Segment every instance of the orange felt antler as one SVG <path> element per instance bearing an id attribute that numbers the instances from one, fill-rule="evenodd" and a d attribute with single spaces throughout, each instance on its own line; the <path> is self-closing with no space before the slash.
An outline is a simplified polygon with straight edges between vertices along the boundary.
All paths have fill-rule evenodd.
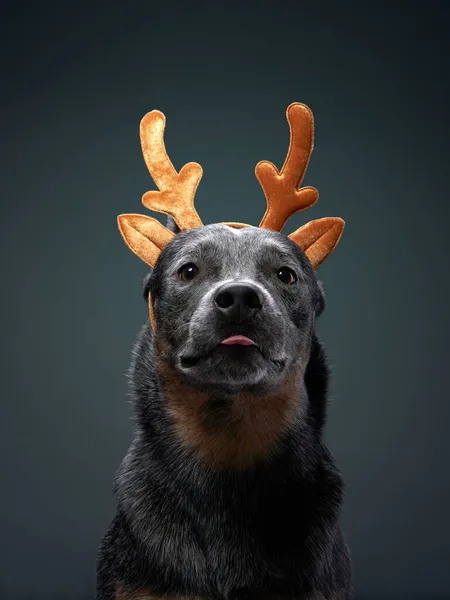
<path id="1" fill-rule="evenodd" d="M 143 117 L 140 127 L 141 144 L 145 162 L 153 178 L 160 191 L 149 191 L 144 194 L 142 201 L 147 208 L 172 216 L 178 226 L 182 230 L 192 229 L 201 226 L 202 222 L 194 207 L 194 201 L 195 193 L 203 173 L 202 168 L 199 164 L 193 162 L 185 164 L 178 174 L 167 154 L 164 142 L 165 116 L 160 111 L 154 110 Z"/>
<path id="2" fill-rule="evenodd" d="M 313 147 L 314 137 L 314 122 L 312 113 L 306 105 L 298 103 L 293 103 L 288 107 L 286 114 L 290 129 L 290 146 L 283 166 L 280 173 L 272 162 L 266 161 L 259 162 L 255 169 L 256 176 L 265 194 L 267 202 L 267 209 L 259 227 L 281 231 L 288 218 L 295 213 L 310 207 L 318 200 L 318 191 L 313 187 L 299 188 L 305 173 Z"/>
<path id="3" fill-rule="evenodd" d="M 314 119 L 311 111 L 306 105 L 299 103 L 293 103 L 288 107 L 286 114 L 290 129 L 290 145 L 286 159 L 280 173 L 271 162 L 263 161 L 257 164 L 255 171 L 256 176 L 262 187 L 267 201 L 267 209 L 259 227 L 281 231 L 289 217 L 295 213 L 310 207 L 318 200 L 318 191 L 313 187 L 307 187 L 299 188 L 304 177 L 313 147 L 314 141 Z M 298 229 L 288 237 L 302 249 L 308 257 L 313 267 L 317 268 L 335 248 L 342 234 L 344 222 L 341 218 L 328 217 L 311 221 Z"/>
<path id="4" fill-rule="evenodd" d="M 288 107 L 286 114 L 290 129 L 290 145 L 283 167 L 279 172 L 271 162 L 263 161 L 256 166 L 255 172 L 265 194 L 267 202 L 267 209 L 259 227 L 280 231 L 290 216 L 313 205 L 318 200 L 318 191 L 312 187 L 300 188 L 312 151 L 314 139 L 314 123 L 312 113 L 305 104 L 295 103 Z M 183 231 L 202 226 L 202 222 L 194 207 L 194 196 L 202 175 L 202 167 L 196 163 L 187 163 L 180 171 L 176 171 L 167 154 L 164 142 L 165 116 L 160 111 L 154 110 L 142 118 L 140 129 L 141 144 L 145 162 L 159 190 L 145 192 L 142 201 L 147 208 L 172 216 L 179 228 Z M 132 251 L 153 268 L 161 252 L 175 235 L 154 218 L 135 214 L 125 214 L 118 217 L 119 229 L 125 241 Z M 320 265 L 334 249 L 340 238 L 344 227 L 344 220 L 337 218 L 328 217 L 311 221 L 287 236 L 305 252 L 314 268 Z M 231 222 L 223 224 L 236 228 L 250 227 L 242 223 Z"/>

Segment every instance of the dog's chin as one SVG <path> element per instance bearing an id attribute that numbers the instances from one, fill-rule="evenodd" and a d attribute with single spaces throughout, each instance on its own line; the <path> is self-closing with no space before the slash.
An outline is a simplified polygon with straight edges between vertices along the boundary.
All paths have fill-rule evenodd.
<path id="1" fill-rule="evenodd" d="M 194 385 L 199 388 L 217 388 L 234 392 L 249 390 L 261 390 L 269 388 L 276 384 L 282 376 L 286 365 L 286 360 L 282 358 L 274 358 L 264 355 L 257 345 L 230 345 L 220 344 L 207 351 L 190 354 L 186 353 L 179 356 L 178 367 L 185 377 Z"/>

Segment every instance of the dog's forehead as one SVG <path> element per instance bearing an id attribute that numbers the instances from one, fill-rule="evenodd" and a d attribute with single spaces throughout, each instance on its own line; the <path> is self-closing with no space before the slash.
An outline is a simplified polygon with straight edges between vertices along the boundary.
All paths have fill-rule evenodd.
<path id="1" fill-rule="evenodd" d="M 249 260 L 255 257 L 261 256 L 261 251 L 269 255 L 290 255 L 293 259 L 298 258 L 295 245 L 285 236 L 277 232 L 255 227 L 235 228 L 221 224 L 211 224 L 185 232 L 179 239 L 175 238 L 173 245 L 174 255 L 179 253 L 212 254 L 217 254 L 224 258 L 230 259 L 235 258 L 242 261 Z"/>

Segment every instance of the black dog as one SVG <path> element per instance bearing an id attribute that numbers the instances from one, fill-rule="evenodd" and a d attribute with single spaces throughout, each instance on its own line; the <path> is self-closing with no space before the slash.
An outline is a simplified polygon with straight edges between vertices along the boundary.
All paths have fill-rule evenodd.
<path id="1" fill-rule="evenodd" d="M 256 228 L 233 229 L 225 225 L 209 225 L 178 234 L 163 251 L 145 286 L 145 295 L 151 294 L 156 320 L 155 334 L 148 323 L 141 331 L 133 353 L 130 382 L 137 423 L 134 440 L 118 472 L 115 487 L 118 510 L 99 550 L 97 600 L 153 599 L 161 596 L 224 600 L 243 599 L 351 600 L 352 582 L 349 552 L 339 525 L 343 489 L 341 477 L 321 437 L 326 415 L 328 372 L 324 351 L 315 333 L 315 319 L 325 306 L 322 291 L 310 262 L 296 244 L 278 232 Z"/>

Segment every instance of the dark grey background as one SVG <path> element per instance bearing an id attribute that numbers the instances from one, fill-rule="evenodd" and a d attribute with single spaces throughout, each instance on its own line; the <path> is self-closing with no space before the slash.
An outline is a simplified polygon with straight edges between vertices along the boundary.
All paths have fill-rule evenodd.
<path id="1" fill-rule="evenodd" d="M 449 196 L 448 192 L 449 136 L 450 11 L 448 2 L 207 2 L 201 3 L 93 2 L 9 2 L 1 16 L 1 180 L 2 338 L 0 599 L 84 600 L 93 597 L 96 546 L 113 513 L 112 477 L 130 441 L 132 427 L 124 377 L 134 336 L 148 315 L 140 293 L 145 266 L 127 250 L 115 227 L 118 212 L 145 212 L 140 197 L 152 184 L 140 154 L 138 123 L 147 111 L 159 107 L 168 117 L 167 144 L 176 167 L 196 159 L 206 170 L 195 201 L 203 221 L 236 220 L 258 224 L 266 206 L 252 169 L 261 158 L 282 165 L 289 138 L 284 112 L 291 101 L 306 102 L 316 117 L 316 146 L 305 182 L 319 187 L 320 202 L 306 214 L 298 214 L 287 225 L 287 233 L 311 218 L 341 215 L 348 224 L 338 249 L 320 271 L 328 293 L 328 307 L 319 326 L 334 368 L 333 394 L 327 438 L 348 483 L 344 522 L 353 553 L 359 600 L 433 600 L 450 598 L 450 550 L 449 395 L 447 385 L 449 362 Z"/>

